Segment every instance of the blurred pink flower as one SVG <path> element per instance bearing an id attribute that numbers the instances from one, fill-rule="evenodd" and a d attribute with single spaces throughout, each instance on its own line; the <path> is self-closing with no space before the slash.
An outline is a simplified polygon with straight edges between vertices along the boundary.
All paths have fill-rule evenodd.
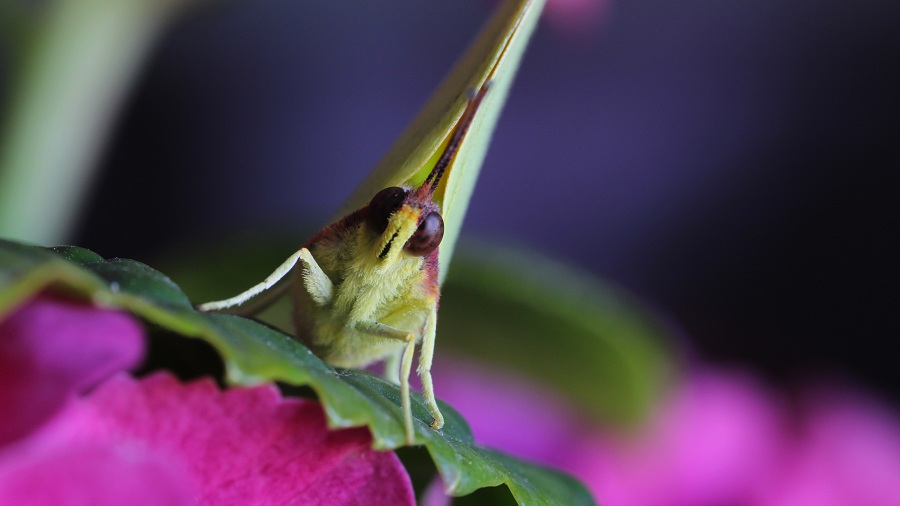
<path id="1" fill-rule="evenodd" d="M 567 36 L 583 36 L 597 31 L 598 27 L 608 16 L 612 7 L 612 0 L 547 0 L 544 10 L 542 14 L 552 28 Z M 495 0 L 494 3 L 500 3 L 499 0 Z"/>
<path id="2" fill-rule="evenodd" d="M 366 429 L 328 431 L 320 404 L 312 401 L 282 398 L 273 385 L 222 391 L 209 379 L 183 384 L 164 372 L 137 381 L 121 372 L 106 380 L 115 371 L 135 364 L 142 350 L 142 328 L 129 316 L 60 300 L 40 298 L 17 310 L 0 324 L 0 367 L 13 388 L 0 390 L 5 415 L 0 421 L 0 434 L 8 435 L 0 446 L 0 504 L 33 505 L 82 504 L 101 505 L 264 504 L 392 505 L 415 504 L 409 478 L 394 453 L 371 450 L 371 437 Z"/>
<path id="3" fill-rule="evenodd" d="M 4 414 L 0 421 L 0 447 L 29 433 L 50 419 L 73 398 L 115 372 L 133 366 L 140 360 L 143 349 L 142 331 L 138 323 L 125 314 L 46 297 L 40 297 L 17 309 L 0 322 L 0 403 Z"/>
<path id="4" fill-rule="evenodd" d="M 873 399 L 838 385 L 818 385 L 807 390 L 796 438 L 788 443 L 790 450 L 780 471 L 783 480 L 778 480 L 762 504 L 766 506 L 792 506 L 797 505 L 836 506 L 840 505 L 891 506 L 900 505 L 900 423 L 896 414 Z"/>
<path id="5" fill-rule="evenodd" d="M 572 468 L 606 504 L 624 506 L 672 506 L 738 504 L 755 504 L 766 485 L 773 479 L 774 464 L 780 460 L 780 451 L 784 443 L 785 421 L 782 417 L 783 411 L 771 394 L 749 376 L 735 372 L 697 370 L 666 398 L 645 426 L 633 434 L 598 432 L 585 441 L 588 453 Z"/>
<path id="6" fill-rule="evenodd" d="M 596 30 L 600 24 L 607 16 L 611 8 L 611 0 L 548 0 L 545 10 L 545 15 L 549 22 L 557 28 L 571 35 L 583 35 Z"/>
<path id="7" fill-rule="evenodd" d="M 598 427 L 553 394 L 524 380 L 442 359 L 435 369 L 438 394 L 463 413 L 480 443 L 566 470 L 583 480 L 603 506 L 715 506 L 725 504 L 748 506 L 819 506 L 842 505 L 879 506 L 900 505 L 900 489 L 895 482 L 900 473 L 900 423 L 895 413 L 858 393 L 839 388 L 809 390 L 802 396 L 799 410 L 789 409 L 785 402 L 749 374 L 699 366 L 675 386 L 645 425 L 629 433 Z M 443 504 L 432 489 L 428 505 Z"/>

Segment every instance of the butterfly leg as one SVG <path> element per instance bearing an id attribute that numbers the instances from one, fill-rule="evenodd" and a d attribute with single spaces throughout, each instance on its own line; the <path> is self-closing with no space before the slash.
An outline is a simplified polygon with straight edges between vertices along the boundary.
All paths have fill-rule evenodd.
<path id="1" fill-rule="evenodd" d="M 284 262 L 271 274 L 261 282 L 255 285 L 249 289 L 235 296 L 225 300 L 203 303 L 198 306 L 198 310 L 205 312 L 220 310 L 240 305 L 257 295 L 271 288 L 283 278 L 287 274 L 291 271 L 305 250 L 308 255 L 308 250 L 302 248 L 291 256 Z"/>
<path id="2" fill-rule="evenodd" d="M 403 331 L 375 321 L 363 321 L 356 324 L 357 330 L 369 334 L 401 341 L 406 344 L 401 356 L 399 372 L 401 403 L 407 444 L 412 446 L 415 442 L 411 409 L 409 382 L 409 377 L 411 373 L 416 338 L 415 334 Z"/>
<path id="3" fill-rule="evenodd" d="M 329 304 L 333 297 L 333 283 L 317 263 L 307 248 L 300 249 L 300 261 L 305 268 L 302 272 L 302 280 L 307 291 L 313 300 L 317 305 L 322 306 Z"/>
<path id="4" fill-rule="evenodd" d="M 435 343 L 437 313 L 436 304 L 432 304 L 424 327 L 422 347 L 421 346 L 419 357 L 418 373 L 421 379 L 424 399 L 427 406 L 433 417 L 431 427 L 436 430 L 442 428 L 444 424 L 444 420 L 435 400 L 434 390 L 431 373 L 431 369 Z"/>

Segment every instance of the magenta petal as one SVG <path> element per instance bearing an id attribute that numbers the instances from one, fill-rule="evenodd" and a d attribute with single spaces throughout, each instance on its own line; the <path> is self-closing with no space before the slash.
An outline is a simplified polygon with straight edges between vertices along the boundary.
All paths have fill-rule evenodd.
<path id="1" fill-rule="evenodd" d="M 13 455 L 7 454 L 0 465 L 0 504 L 23 506 L 89 505 L 94 506 L 151 506 L 155 505 L 184 506 L 194 504 L 194 494 L 177 463 L 154 454 L 127 448 L 115 448 L 99 442 L 73 442 L 62 447 L 43 447 L 39 444 L 26 448 L 17 448 Z"/>
<path id="2" fill-rule="evenodd" d="M 439 397 L 449 403 L 462 414 L 470 426 L 477 442 L 483 445 L 495 448 L 519 457 L 564 468 L 571 464 L 573 455 L 578 453 L 578 445 L 584 433 L 585 419 L 569 404 L 564 401 L 554 392 L 524 377 L 505 372 L 499 372 L 473 362 L 444 356 L 433 369 Z M 510 420 L 525 421 L 516 424 L 514 430 L 510 430 Z"/>
<path id="3" fill-rule="evenodd" d="M 27 434 L 43 423 L 59 410 L 68 398 L 113 373 L 131 366 L 139 360 L 143 347 L 141 326 L 127 314 L 97 308 L 80 303 L 42 296 L 21 306 L 0 323 L 0 404 L 3 408 L 3 415 L 0 419 L 0 447 Z"/>
<path id="4" fill-rule="evenodd" d="M 328 430 L 321 406 L 317 402 L 282 398 L 274 387 L 237 388 L 222 392 L 210 381 L 199 381 L 184 385 L 168 375 L 156 375 L 138 382 L 123 376 L 106 383 L 85 400 L 86 406 L 94 411 L 96 422 L 88 426 L 92 437 L 106 439 L 117 444 L 146 448 L 163 455 L 171 455 L 183 463 L 200 493 L 199 504 L 310 505 L 397 505 L 415 504 L 409 477 L 394 453 L 371 450 L 371 436 L 366 429 Z"/>
<path id="5" fill-rule="evenodd" d="M 846 505 L 889 506 L 900 505 L 900 421 L 896 413 L 859 393 L 849 391 L 845 388 L 832 387 L 820 389 L 809 397 L 803 419 L 797 431 L 799 438 L 781 476 L 781 480 L 763 504 L 767 506 L 837 506 Z"/>
<path id="6" fill-rule="evenodd" d="M 664 404 L 647 426 L 641 432 L 631 435 L 602 434 L 594 442 L 592 456 L 576 468 L 576 473 L 588 483 L 601 503 L 625 506 L 683 506 L 706 504 L 751 504 L 771 477 L 777 463 L 784 440 L 782 418 L 778 406 L 764 389 L 749 377 L 720 371 L 701 371 L 693 374 Z"/>

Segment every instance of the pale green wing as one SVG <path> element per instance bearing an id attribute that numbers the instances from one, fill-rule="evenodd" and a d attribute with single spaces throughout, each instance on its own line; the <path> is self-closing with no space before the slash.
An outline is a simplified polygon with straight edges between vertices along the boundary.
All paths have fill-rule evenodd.
<path id="1" fill-rule="evenodd" d="M 416 186 L 423 181 L 437 160 L 438 151 L 446 141 L 463 112 L 469 91 L 480 88 L 488 79 L 492 81 L 491 88 L 480 107 L 454 161 L 435 195 L 435 199 L 441 206 L 445 229 L 441 247 L 440 281 L 445 277 L 465 213 L 493 131 L 527 43 L 536 25 L 545 0 L 507 0 L 499 9 L 417 116 L 370 174 L 341 207 L 334 218 L 338 218 L 366 205 L 374 194 L 385 187 L 409 184 Z"/>

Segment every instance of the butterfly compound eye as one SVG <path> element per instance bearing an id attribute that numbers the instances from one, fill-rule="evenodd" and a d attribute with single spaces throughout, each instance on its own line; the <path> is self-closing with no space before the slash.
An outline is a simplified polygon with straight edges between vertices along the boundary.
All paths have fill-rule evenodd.
<path id="1" fill-rule="evenodd" d="M 442 239 L 444 232 L 444 223 L 439 213 L 433 212 L 428 214 L 407 242 L 405 248 L 410 254 L 418 256 L 425 256 L 436 250 Z"/>
<path id="2" fill-rule="evenodd" d="M 368 214 L 366 218 L 368 224 L 372 230 L 379 234 L 383 233 L 386 229 L 390 216 L 402 205 L 407 193 L 403 188 L 397 187 L 389 187 L 378 192 L 370 201 Z"/>

